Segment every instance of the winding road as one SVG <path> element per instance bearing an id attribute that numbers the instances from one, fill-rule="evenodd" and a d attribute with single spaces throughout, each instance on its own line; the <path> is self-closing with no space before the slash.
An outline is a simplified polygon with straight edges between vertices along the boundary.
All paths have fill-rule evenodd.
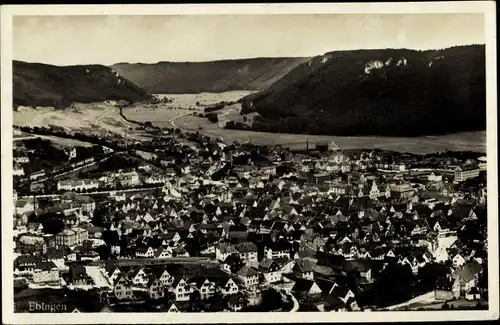
<path id="1" fill-rule="evenodd" d="M 174 117 L 167 121 L 175 128 L 178 128 L 185 131 L 196 132 L 198 132 L 207 136 L 212 137 L 218 138 L 219 140 L 223 142 L 224 138 L 220 135 L 211 133 L 211 132 L 199 130 L 195 129 L 196 128 L 181 127 L 176 124 L 175 123 L 176 120 L 185 116 L 190 115 L 193 113 L 191 112 L 187 112 L 189 113 L 184 113 Z"/>

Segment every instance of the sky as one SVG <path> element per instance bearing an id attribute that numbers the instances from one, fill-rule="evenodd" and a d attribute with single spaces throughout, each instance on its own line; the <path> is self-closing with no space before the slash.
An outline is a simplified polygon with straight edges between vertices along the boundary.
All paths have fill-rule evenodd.
<path id="1" fill-rule="evenodd" d="M 310 57 L 337 50 L 386 48 L 437 49 L 457 45 L 485 43 L 484 15 L 480 14 L 356 14 L 232 15 L 92 16 L 13 16 L 13 58 L 17 60 L 58 65 L 99 64 L 109 65 L 120 62 L 140 63 L 155 63 L 161 61 L 201 61 L 261 57 Z"/>

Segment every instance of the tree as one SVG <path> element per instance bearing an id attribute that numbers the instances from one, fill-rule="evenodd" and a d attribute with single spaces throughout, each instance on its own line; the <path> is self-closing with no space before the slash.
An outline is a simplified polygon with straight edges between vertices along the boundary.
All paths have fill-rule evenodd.
<path id="1" fill-rule="evenodd" d="M 262 292 L 262 300 L 260 305 L 264 310 L 265 311 L 271 311 L 276 310 L 282 308 L 283 303 L 282 301 L 282 297 L 280 293 L 274 289 L 269 289 Z"/>
<path id="2" fill-rule="evenodd" d="M 373 285 L 373 288 L 369 298 L 375 299 L 371 303 L 381 306 L 386 306 L 402 302 L 410 299 L 412 294 L 415 278 L 409 265 L 391 264 L 384 269 L 376 279 Z"/>
<path id="3" fill-rule="evenodd" d="M 102 227 L 107 223 L 109 222 L 108 217 L 109 212 L 109 208 L 104 206 L 98 206 L 94 211 L 92 219 L 92 224 L 97 227 Z"/>
<path id="4" fill-rule="evenodd" d="M 151 127 L 152 126 L 152 122 L 150 121 L 145 121 L 144 124 L 144 126 L 149 127 Z"/>
<path id="5" fill-rule="evenodd" d="M 244 264 L 240 257 L 236 255 L 234 255 L 238 257 L 234 260 L 234 261 L 232 265 L 230 267 L 232 273 L 235 274 L 244 266 Z"/>
<path id="6" fill-rule="evenodd" d="M 101 245 L 94 249 L 98 254 L 99 252 L 100 260 L 108 260 L 110 257 L 111 251 L 111 247 L 107 245 Z"/>
<path id="7" fill-rule="evenodd" d="M 61 219 L 52 217 L 48 217 L 50 218 L 45 218 L 42 222 L 43 227 L 43 231 L 47 234 L 50 234 L 55 235 L 61 232 L 65 227 L 64 223 Z"/>
<path id="8" fill-rule="evenodd" d="M 214 113 L 209 113 L 211 114 L 206 114 L 207 119 L 213 123 L 217 123 L 218 121 L 218 115 Z"/>
<path id="9" fill-rule="evenodd" d="M 438 279 L 446 277 L 448 271 L 447 267 L 443 264 L 439 263 L 428 263 L 420 269 L 418 273 L 419 278 L 420 282 L 420 291 L 425 292 L 436 289 L 435 286 Z"/>
<path id="10" fill-rule="evenodd" d="M 102 232 L 102 238 L 106 244 L 106 245 L 110 246 L 115 245 L 119 242 L 119 236 L 117 232 L 116 231 L 106 230 Z"/>

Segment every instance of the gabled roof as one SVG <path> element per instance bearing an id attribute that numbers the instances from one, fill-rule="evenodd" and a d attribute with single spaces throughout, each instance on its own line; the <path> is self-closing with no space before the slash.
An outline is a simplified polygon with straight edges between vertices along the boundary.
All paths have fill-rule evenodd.
<path id="1" fill-rule="evenodd" d="M 314 264 L 309 260 L 300 259 L 298 260 L 297 260 L 294 266 L 294 270 L 295 270 L 301 273 L 304 273 L 313 271 L 313 268 Z"/>
<path id="2" fill-rule="evenodd" d="M 459 276 L 464 282 L 468 282 L 472 280 L 475 276 L 483 270 L 483 268 L 476 260 L 473 261 L 465 264 L 458 269 L 457 270 L 455 274 Z"/>
<path id="3" fill-rule="evenodd" d="M 292 289 L 292 292 L 306 293 L 309 292 L 312 287 L 315 283 L 314 281 L 304 279 L 300 278 L 297 278 L 295 283 Z"/>
<path id="4" fill-rule="evenodd" d="M 254 268 L 246 266 L 244 266 L 236 273 L 239 275 L 245 277 L 255 276 L 259 274 L 258 273 Z"/>
<path id="5" fill-rule="evenodd" d="M 14 262 L 14 266 L 16 267 L 22 264 L 36 264 L 42 261 L 43 260 L 40 256 L 34 255 L 21 255 L 17 257 Z"/>
<path id="6" fill-rule="evenodd" d="M 57 266 L 51 261 L 42 261 L 44 262 L 40 262 L 36 263 L 35 267 L 33 268 L 36 270 L 49 271 L 55 268 L 57 269 Z"/>

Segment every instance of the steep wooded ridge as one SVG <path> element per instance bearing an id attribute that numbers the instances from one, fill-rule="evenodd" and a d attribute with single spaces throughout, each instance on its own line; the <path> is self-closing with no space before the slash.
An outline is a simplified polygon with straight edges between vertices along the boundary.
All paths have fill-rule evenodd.
<path id="1" fill-rule="evenodd" d="M 463 131 L 486 130 L 486 100 L 485 55 L 484 45 L 470 45 L 438 50 L 420 51 L 401 49 L 364 50 L 331 52 L 300 65 L 266 89 L 243 98 L 243 113 L 256 111 L 263 116 L 251 126 L 254 130 L 277 132 L 340 135 L 368 135 L 411 136 L 449 133 Z"/>
<path id="2" fill-rule="evenodd" d="M 163 94 L 193 93 L 208 92 L 222 92 L 236 90 L 260 90 L 266 88 L 289 72 L 298 65 L 309 60 L 311 58 L 256 58 L 250 59 L 225 60 L 202 62 L 160 62 L 153 64 L 141 64 L 119 63 L 112 66 L 119 73 L 128 79 L 152 93 Z"/>
<path id="3" fill-rule="evenodd" d="M 21 106 L 38 106 L 63 108 L 75 103 L 84 103 L 99 102 L 107 100 L 124 100 L 130 102 L 134 102 L 151 99 L 151 94 L 119 75 L 111 68 L 99 65 L 56 66 L 37 63 L 30 63 L 19 61 L 13 61 L 13 101 L 14 107 Z"/>

